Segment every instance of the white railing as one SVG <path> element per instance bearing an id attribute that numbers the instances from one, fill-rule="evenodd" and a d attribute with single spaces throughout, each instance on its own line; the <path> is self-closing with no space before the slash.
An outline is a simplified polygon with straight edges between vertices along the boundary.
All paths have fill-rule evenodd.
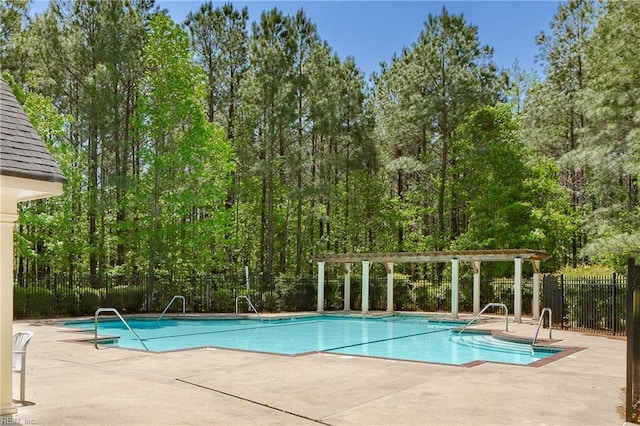
<path id="1" fill-rule="evenodd" d="M 505 331 L 508 331 L 508 308 L 505 304 L 501 303 L 489 303 L 475 316 L 473 317 L 471 321 L 464 326 L 459 332 L 459 334 L 461 333 L 469 326 L 483 313 L 490 307 L 501 307 L 504 309 L 505 313 Z"/>
<path id="2" fill-rule="evenodd" d="M 535 334 L 532 340 L 532 346 L 535 345 L 540 330 L 544 319 L 544 315 L 546 311 L 548 313 L 549 329 L 549 339 L 553 338 L 552 337 L 552 312 L 550 308 L 544 308 L 541 313 L 540 317 Z"/>
<path id="3" fill-rule="evenodd" d="M 100 313 L 105 312 L 111 312 L 116 314 L 117 316 L 131 333 L 133 334 L 146 350 L 149 351 L 148 347 L 146 345 L 138 335 L 129 325 L 115 308 L 99 308 L 95 313 L 94 336 L 94 344 L 96 349 L 98 349 L 98 317 Z"/>
<path id="4" fill-rule="evenodd" d="M 160 320 L 165 314 L 174 301 L 174 300 L 178 299 L 182 299 L 182 316 L 185 316 L 185 306 L 186 304 L 185 297 L 180 295 L 175 295 L 167 305 L 162 313 L 158 318 L 157 321 L 161 321 Z"/>
<path id="5" fill-rule="evenodd" d="M 249 308 L 255 312 L 260 319 L 261 317 L 260 315 L 254 306 L 251 302 L 248 296 L 241 295 L 243 296 L 237 296 L 235 300 L 236 315 L 238 315 L 238 303 L 239 299 L 244 299 L 247 301 Z"/>

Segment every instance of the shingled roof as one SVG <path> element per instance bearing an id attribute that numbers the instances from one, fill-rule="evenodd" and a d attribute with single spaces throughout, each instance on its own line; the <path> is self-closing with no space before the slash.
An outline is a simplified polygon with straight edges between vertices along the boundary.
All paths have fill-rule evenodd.
<path id="1" fill-rule="evenodd" d="M 0 175 L 51 182 L 64 183 L 66 180 L 55 160 L 25 114 L 21 106 L 12 92 L 9 86 L 4 80 L 0 79 Z"/>

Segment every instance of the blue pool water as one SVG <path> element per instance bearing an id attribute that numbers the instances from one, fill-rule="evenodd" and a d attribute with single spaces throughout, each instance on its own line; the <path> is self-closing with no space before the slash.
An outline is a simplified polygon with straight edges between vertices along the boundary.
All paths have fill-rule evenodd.
<path id="1" fill-rule="evenodd" d="M 159 321 L 148 319 L 126 319 L 129 324 L 143 341 L 149 350 L 157 352 L 202 347 L 214 347 L 293 355 L 315 352 L 323 352 L 460 365 L 475 361 L 486 361 L 519 364 L 529 364 L 551 355 L 553 351 L 535 351 L 532 356 L 530 346 L 498 340 L 486 335 L 470 334 L 459 334 L 451 329 L 464 323 L 434 321 L 423 317 L 407 316 L 367 317 L 328 316 L 318 316 L 272 319 L 163 319 Z M 119 340 L 109 345 L 126 348 L 144 349 L 140 342 L 121 322 L 110 317 L 100 317 L 98 327 L 98 334 L 102 336 L 119 336 Z M 66 326 L 87 329 L 93 332 L 94 321 L 65 322 Z"/>

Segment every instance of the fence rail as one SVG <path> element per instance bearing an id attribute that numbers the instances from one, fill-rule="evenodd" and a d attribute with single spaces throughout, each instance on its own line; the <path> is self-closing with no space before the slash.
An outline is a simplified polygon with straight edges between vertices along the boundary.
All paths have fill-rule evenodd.
<path id="1" fill-rule="evenodd" d="M 269 278 L 261 275 L 252 279 L 251 287 L 246 289 L 244 276 L 218 275 L 178 277 L 170 275 L 155 275 L 152 288 L 148 277 L 141 275 L 126 277 L 102 277 L 99 286 L 87 284 L 96 281 L 80 276 L 71 277 L 53 274 L 28 284 L 22 281 L 14 286 L 14 317 L 18 319 L 92 315 L 100 307 L 113 307 L 124 313 L 161 312 L 171 298 L 177 294 L 185 296 L 187 311 L 197 313 L 235 313 L 235 297 L 248 294 L 258 311 L 275 312 L 315 311 L 317 307 L 317 277 L 291 278 Z M 554 313 L 555 326 L 571 330 L 620 335 L 625 335 L 626 289 L 626 277 L 614 275 L 606 277 L 569 277 L 561 275 L 548 275 L 544 277 L 541 292 L 542 307 L 550 307 Z M 451 307 L 451 283 L 417 279 L 397 278 L 394 282 L 394 311 L 450 312 Z M 502 303 L 513 313 L 513 278 L 492 279 L 484 277 L 481 282 L 481 304 Z M 331 311 L 344 309 L 342 277 L 325 279 L 325 311 Z M 371 277 L 369 306 L 371 310 L 386 310 L 386 277 Z M 473 312 L 473 285 L 471 277 L 462 277 L 459 284 L 459 312 Z M 522 279 L 522 315 L 532 315 L 533 285 L 531 279 Z M 361 310 L 361 286 L 351 284 L 351 310 Z M 147 307 L 148 294 L 151 287 L 152 305 Z M 359 283 L 360 277 L 352 276 L 352 283 Z"/>

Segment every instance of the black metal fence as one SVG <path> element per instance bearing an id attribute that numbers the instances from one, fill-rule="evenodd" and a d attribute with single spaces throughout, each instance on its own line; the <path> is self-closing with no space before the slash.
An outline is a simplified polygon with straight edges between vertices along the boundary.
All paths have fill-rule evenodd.
<path id="1" fill-rule="evenodd" d="M 544 307 L 548 307 L 552 309 L 555 326 L 575 331 L 594 332 L 611 335 L 625 335 L 626 295 L 627 284 L 625 275 L 613 274 L 609 276 L 578 276 L 548 275 L 544 277 L 542 302 Z"/>
<path id="2" fill-rule="evenodd" d="M 90 286 L 87 278 L 52 275 L 33 282 L 14 286 L 14 318 L 42 318 L 91 315 L 100 307 L 113 307 L 124 313 L 161 312 L 175 295 L 185 296 L 187 311 L 197 313 L 235 313 L 236 296 L 248 295 L 256 308 L 262 312 L 286 312 L 315 311 L 317 307 L 317 278 L 271 278 L 263 276 L 252 278 L 250 288 L 245 288 L 245 276 L 218 275 L 178 277 L 170 275 L 156 275 L 152 284 L 144 274 L 128 277 L 102 277 L 99 286 Z M 555 326 L 571 330 L 595 332 L 617 335 L 625 335 L 626 278 L 615 274 L 607 277 L 571 277 L 548 275 L 544 277 L 541 296 L 542 306 L 552 308 Z M 438 283 L 428 280 L 416 280 L 404 277 L 394 279 L 394 311 L 450 312 L 451 307 L 451 283 L 446 281 Z M 483 279 L 481 283 L 481 306 L 491 303 L 505 303 L 511 313 L 514 309 L 513 278 Z M 324 311 L 344 310 L 342 276 L 325 279 Z M 373 310 L 386 310 L 386 277 L 370 277 L 369 308 Z M 461 277 L 459 288 L 459 312 L 473 312 L 473 288 L 472 277 Z M 532 315 L 533 285 L 531 279 L 522 279 L 522 315 Z M 362 308 L 360 277 L 352 274 L 350 310 L 358 311 Z M 247 311 L 246 301 L 240 300 L 239 309 Z M 176 303 L 170 311 L 178 311 L 181 307 Z M 150 291 L 152 303 L 146 306 Z"/>

